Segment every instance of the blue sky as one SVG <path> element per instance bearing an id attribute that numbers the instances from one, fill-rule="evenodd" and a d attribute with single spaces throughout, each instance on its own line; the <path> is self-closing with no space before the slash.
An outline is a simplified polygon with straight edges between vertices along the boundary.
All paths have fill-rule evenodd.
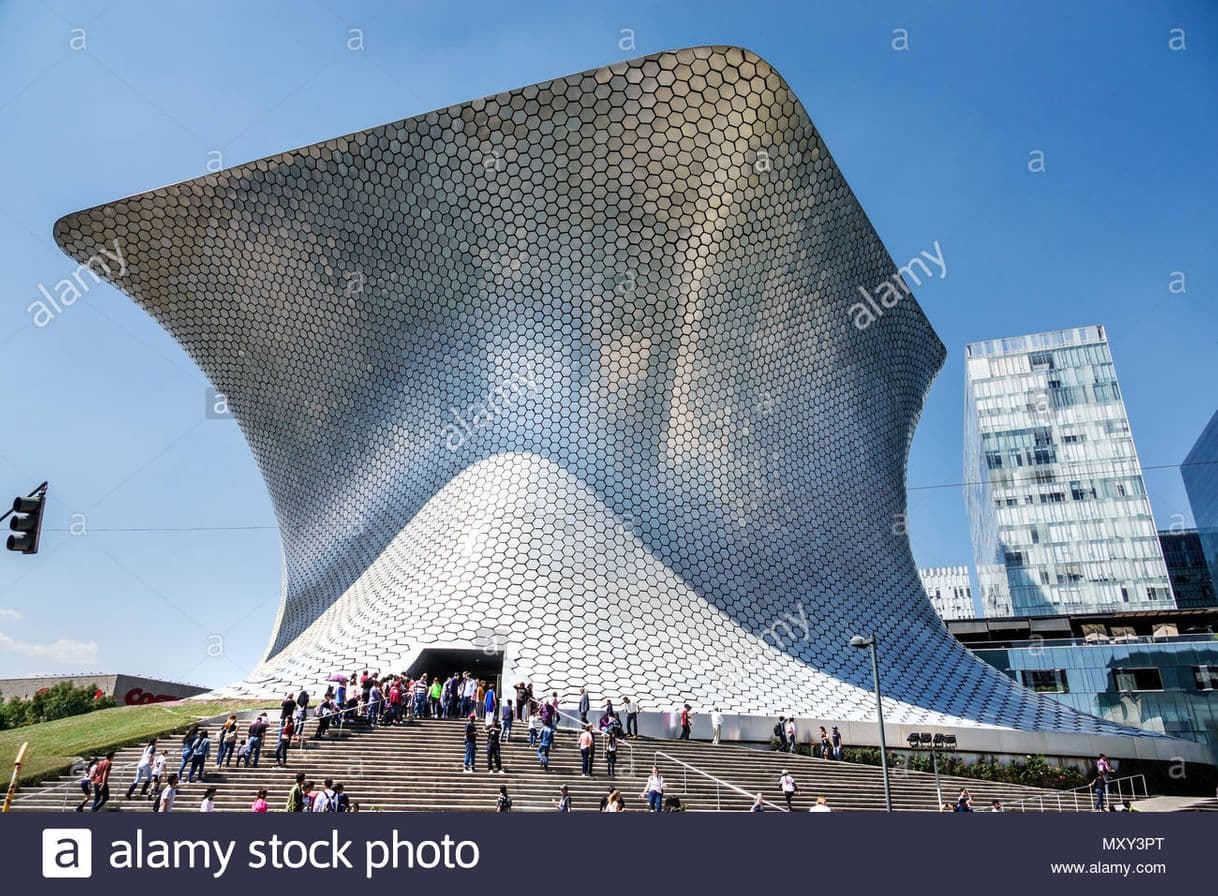
<path id="1" fill-rule="evenodd" d="M 205 380 L 182 351 L 124 296 L 101 284 L 45 327 L 35 328 L 26 306 L 74 267 L 51 241 L 51 224 L 68 212 L 203 174 L 215 151 L 228 166 L 460 101 L 663 49 L 717 43 L 744 45 L 771 61 L 794 87 L 898 264 L 939 241 L 948 275 L 917 290 L 918 299 L 950 351 L 914 441 L 909 471 L 911 537 L 920 566 L 972 563 L 961 490 L 962 353 L 968 341 L 1091 323 L 1106 324 L 1143 464 L 1155 512 L 1161 527 L 1190 516 L 1177 465 L 1218 404 L 1218 170 L 1218 7 L 1208 2 L 1095 2 L 466 4 L 177 2 L 15 0 L 0 4 L 0 271 L 0 348 L 7 360 L 0 448 L 0 490 L 5 498 L 49 478 L 53 487 L 39 556 L 0 555 L 0 677 L 34 672 L 127 671 L 220 685 L 238 679 L 262 656 L 279 598 L 279 542 L 269 498 L 234 422 L 205 416 Z M 894 29 L 908 31 L 908 51 L 893 50 Z M 362 30 L 364 50 L 346 49 L 352 28 Z M 1169 291 L 1173 272 L 1184 272 L 1186 293 Z M 1184 51 L 1169 48 L 1173 28 L 1184 29 Z M 1044 172 L 1029 172 L 1031 153 L 1044 152 Z M 632 29 L 635 50 L 622 50 L 623 29 Z M 71 47 L 76 28 L 84 28 L 84 49 Z"/>

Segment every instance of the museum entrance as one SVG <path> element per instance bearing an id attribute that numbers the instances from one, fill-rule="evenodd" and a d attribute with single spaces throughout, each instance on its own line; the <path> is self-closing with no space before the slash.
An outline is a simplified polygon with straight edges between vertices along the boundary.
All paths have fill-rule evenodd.
<path id="1" fill-rule="evenodd" d="M 452 674 L 467 672 L 475 679 L 493 683 L 498 697 L 502 699 L 502 682 L 503 654 L 499 651 L 488 651 L 480 649 L 424 648 L 407 670 L 407 676 L 413 679 L 425 673 L 431 682 L 437 675 L 442 683 Z"/>

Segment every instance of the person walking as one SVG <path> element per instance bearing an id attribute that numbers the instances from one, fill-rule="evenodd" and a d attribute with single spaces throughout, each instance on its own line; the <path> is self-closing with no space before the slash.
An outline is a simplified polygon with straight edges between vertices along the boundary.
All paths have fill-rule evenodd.
<path id="1" fill-rule="evenodd" d="M 274 758 L 277 766 L 286 767 L 288 763 L 288 756 L 292 739 L 295 733 L 295 724 L 293 719 L 290 717 L 284 721 L 279 733 L 279 739 L 274 754 Z"/>
<path id="2" fill-rule="evenodd" d="M 723 715 L 719 710 L 717 706 L 713 706 L 710 718 L 713 736 L 712 739 L 712 744 L 716 745 L 720 744 L 723 719 Z"/>
<path id="3" fill-rule="evenodd" d="M 833 758 L 838 761 L 843 760 L 843 747 L 842 736 L 837 725 L 833 725 L 831 735 L 831 742 L 833 754 Z"/>
<path id="4" fill-rule="evenodd" d="M 593 739 L 592 729 L 590 725 L 585 724 L 579 736 L 578 741 L 579 750 L 581 755 L 581 777 L 592 777 L 591 764 L 591 750 Z"/>
<path id="5" fill-rule="evenodd" d="M 689 740 L 692 728 L 692 713 L 690 704 L 686 703 L 681 711 L 680 716 L 681 733 L 679 739 L 682 740 Z"/>
<path id="6" fill-rule="evenodd" d="M 606 736 L 606 756 L 607 772 L 610 779 L 615 779 L 616 764 L 618 753 L 618 736 L 616 730 L 610 729 Z"/>
<path id="7" fill-rule="evenodd" d="M 510 698 L 503 702 L 501 714 L 502 728 L 502 742 L 509 742 L 514 718 L 513 702 Z"/>
<path id="8" fill-rule="evenodd" d="M 235 715 L 232 718 L 232 724 L 227 731 L 223 734 L 221 742 L 221 749 L 225 757 L 224 766 L 231 767 L 234 757 L 238 750 L 239 724 Z M 220 767 L 220 760 L 218 759 L 217 767 Z"/>
<path id="9" fill-rule="evenodd" d="M 531 749 L 536 746 L 538 735 L 541 725 L 538 715 L 530 713 L 527 724 L 528 736 L 528 744 Z"/>
<path id="10" fill-rule="evenodd" d="M 229 751 L 228 746 L 228 736 L 231 731 L 233 734 L 232 744 L 235 748 L 236 740 L 236 731 L 238 727 L 237 717 L 235 713 L 229 715 L 223 724 L 218 734 L 217 741 L 217 753 L 216 768 L 222 767 Z"/>
<path id="11" fill-rule="evenodd" d="M 145 797 L 152 781 L 152 769 L 156 756 L 157 739 L 153 738 L 145 748 L 137 765 L 135 777 L 130 785 L 125 797 L 126 801 L 132 799 L 137 786 L 142 782 L 143 786 L 140 795 L 141 799 Z"/>
<path id="12" fill-rule="evenodd" d="M 822 758 L 827 759 L 832 759 L 832 748 L 829 736 L 824 726 L 820 726 L 820 753 Z"/>
<path id="13" fill-rule="evenodd" d="M 178 790 L 179 775 L 170 773 L 167 779 L 166 785 L 158 796 L 154 803 L 152 811 L 155 812 L 166 813 L 172 811 Z"/>
<path id="14" fill-rule="evenodd" d="M 93 773 L 100 759 L 96 756 L 92 756 L 85 765 L 78 783 L 83 793 L 83 797 L 81 801 L 74 810 L 76 812 L 83 812 L 86 805 L 90 804 L 93 798 L 92 787 L 92 781 Z"/>
<path id="15" fill-rule="evenodd" d="M 661 811 L 663 804 L 664 780 L 657 767 L 653 767 L 641 796 L 648 802 L 649 812 L 656 813 Z"/>
<path id="16" fill-rule="evenodd" d="M 578 707 L 579 715 L 581 723 L 588 724 L 588 713 L 590 709 L 590 697 L 585 688 L 580 687 L 580 698 Z"/>
<path id="17" fill-rule="evenodd" d="M 162 782 L 168 760 L 166 751 L 162 750 L 154 759 L 152 767 L 152 781 L 151 792 L 148 798 L 154 800 L 161 793 Z"/>
<path id="18" fill-rule="evenodd" d="M 626 721 L 626 729 L 625 736 L 628 738 L 638 736 L 638 702 L 628 697 L 623 697 L 622 702 L 625 709 Z"/>
<path id="19" fill-rule="evenodd" d="M 498 721 L 491 712 L 492 723 L 487 729 L 487 768 L 488 774 L 504 774 L 501 761 L 501 749 L 500 745 L 501 727 Z"/>
<path id="20" fill-rule="evenodd" d="M 253 766 L 258 767 L 264 737 L 269 725 L 266 718 L 266 714 L 262 713 L 253 721 L 249 725 L 247 732 L 247 750 L 245 758 L 245 767 Z"/>
<path id="21" fill-rule="evenodd" d="M 792 802 L 799 790 L 797 782 L 787 769 L 783 769 L 782 774 L 779 780 L 779 787 L 786 802 L 787 810 L 792 811 L 793 809 Z"/>
<path id="22" fill-rule="evenodd" d="M 496 812 L 498 813 L 510 811 L 512 807 L 512 801 L 509 795 L 506 785 L 500 785 L 499 794 L 496 801 Z"/>
<path id="23" fill-rule="evenodd" d="M 211 742 L 205 728 L 199 731 L 199 736 L 195 742 L 191 758 L 190 769 L 187 780 L 189 784 L 193 782 L 197 771 L 200 782 L 204 781 L 206 770 L 206 762 L 209 756 L 211 748 Z"/>
<path id="24" fill-rule="evenodd" d="M 559 799 L 555 802 L 556 807 L 559 812 L 570 812 L 572 805 L 568 787 L 567 785 L 562 785 L 560 789 L 560 794 Z"/>
<path id="25" fill-rule="evenodd" d="M 794 716 L 788 717 L 785 725 L 786 745 L 786 751 L 790 753 L 795 753 L 797 738 L 797 729 Z"/>
<path id="26" fill-rule="evenodd" d="M 195 741 L 198 735 L 198 728 L 196 724 L 186 734 L 183 739 L 181 750 L 181 763 L 177 774 L 179 779 L 186 774 L 192 760 Z"/>
<path id="27" fill-rule="evenodd" d="M 474 773 L 477 741 L 477 728 L 474 715 L 471 711 L 468 717 L 464 733 L 464 754 L 463 773 Z"/>
<path id="28" fill-rule="evenodd" d="M 549 758 L 554 736 L 554 728 L 548 725 L 543 725 L 540 730 L 538 736 L 538 741 L 537 752 L 539 763 L 543 771 L 548 771 L 549 763 Z"/>
<path id="29" fill-rule="evenodd" d="M 108 801 L 111 793 L 108 784 L 112 772 L 115 753 L 111 751 L 94 766 L 91 780 L 94 797 L 90 812 L 98 812 Z"/>

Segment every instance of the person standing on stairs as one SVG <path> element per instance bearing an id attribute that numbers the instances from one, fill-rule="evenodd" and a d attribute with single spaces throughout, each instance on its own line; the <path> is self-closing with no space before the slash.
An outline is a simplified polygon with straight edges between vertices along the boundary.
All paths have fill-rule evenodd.
<path id="1" fill-rule="evenodd" d="M 716 745 L 720 744 L 722 726 L 723 722 L 723 715 L 717 706 L 713 706 L 710 718 L 713 736 L 712 739 L 712 744 Z"/>
<path id="2" fill-rule="evenodd" d="M 585 688 L 580 687 L 580 698 L 578 707 L 580 722 L 586 724 L 588 723 L 588 715 L 590 708 L 590 697 Z"/>
<path id="3" fill-rule="evenodd" d="M 685 703 L 681 711 L 680 716 L 681 733 L 679 739 L 689 741 L 692 728 L 692 712 L 690 704 Z"/>
<path id="4" fill-rule="evenodd" d="M 468 716 L 464 734 L 464 755 L 463 772 L 472 773 L 475 769 L 475 765 L 477 734 L 477 728 L 474 714 L 471 712 Z"/>
<path id="5" fill-rule="evenodd" d="M 487 729 L 487 745 L 486 749 L 487 757 L 487 768 L 488 774 L 498 772 L 501 776 L 504 772 L 502 767 L 500 742 L 501 730 L 500 724 L 493 714 L 489 716 L 493 722 Z"/>
<path id="6" fill-rule="evenodd" d="M 585 724 L 579 736 L 578 743 L 579 749 L 581 756 L 581 777 L 592 777 L 592 746 L 594 739 L 590 725 Z"/>
<path id="7" fill-rule="evenodd" d="M 510 741 L 510 736 L 512 728 L 514 717 L 513 701 L 510 699 L 503 701 L 503 706 L 501 714 L 502 722 L 502 740 L 506 742 Z"/>

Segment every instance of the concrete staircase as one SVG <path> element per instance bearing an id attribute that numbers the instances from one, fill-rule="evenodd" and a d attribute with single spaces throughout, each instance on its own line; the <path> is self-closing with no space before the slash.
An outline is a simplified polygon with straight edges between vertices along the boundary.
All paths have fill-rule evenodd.
<path id="1" fill-rule="evenodd" d="M 487 774 L 481 727 L 477 773 L 463 773 L 463 723 L 456 720 L 422 720 L 388 728 L 334 730 L 291 751 L 288 768 L 276 768 L 270 756 L 275 744 L 273 734 L 258 769 L 229 766 L 217 770 L 210 761 L 206 783 L 183 784 L 174 811 L 196 811 L 206 786 L 217 786 L 216 805 L 218 811 L 248 811 L 258 788 L 268 788 L 271 810 L 282 809 L 299 770 L 319 786 L 327 776 L 344 784 L 347 795 L 365 811 L 493 811 L 500 785 L 507 785 L 516 811 L 552 811 L 561 785 L 569 786 L 575 811 L 595 810 L 612 782 L 622 791 L 628 811 L 646 808 L 640 794 L 654 762 L 666 779 L 666 796 L 679 796 L 688 811 L 747 811 L 756 792 L 781 805 L 777 781 L 785 767 L 801 786 L 793 808 L 805 812 L 820 794 L 826 796 L 833 810 L 878 810 L 884 808 L 880 768 L 777 753 L 738 746 L 646 738 L 631 739 L 635 768 L 630 774 L 631 749 L 621 748 L 616 781 L 607 778 L 603 751 L 598 744 L 594 779 L 580 777 L 580 759 L 573 730 L 560 730 L 554 741 L 549 771 L 542 771 L 520 724 L 502 750 L 504 774 Z M 72 809 L 82 797 L 74 776 L 66 776 L 22 789 L 13 801 L 13 811 L 63 811 Z M 968 787 L 979 810 L 996 798 L 1006 803 L 1044 795 L 1047 806 L 1054 807 L 1057 793 L 1018 786 L 942 777 L 943 798 L 953 802 L 960 787 Z M 894 809 L 933 811 L 937 804 L 933 777 L 927 773 L 892 771 Z M 142 748 L 135 745 L 117 752 L 108 808 L 129 811 L 151 811 L 150 800 L 123 799 Z M 180 736 L 163 737 L 174 772 Z M 718 778 L 721 783 L 680 765 L 682 761 Z M 311 720 L 306 731 L 312 734 L 316 723 Z"/>

